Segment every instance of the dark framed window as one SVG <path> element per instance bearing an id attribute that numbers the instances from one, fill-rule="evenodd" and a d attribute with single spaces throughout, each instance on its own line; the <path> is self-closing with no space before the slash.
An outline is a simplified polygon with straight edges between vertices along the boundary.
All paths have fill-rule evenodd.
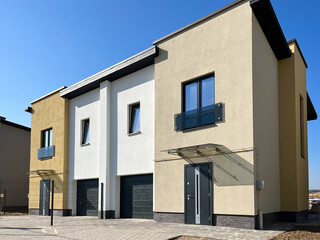
<path id="1" fill-rule="evenodd" d="M 186 112 L 194 110 L 203 108 L 209 106 L 214 105 L 215 101 L 214 77 L 214 75 L 213 74 L 195 80 L 184 83 L 183 84 L 183 112 Z"/>
<path id="2" fill-rule="evenodd" d="M 135 133 L 140 131 L 140 103 L 138 103 L 129 106 L 129 134 L 131 133 Z"/>
<path id="3" fill-rule="evenodd" d="M 90 130 L 90 119 L 84 119 L 83 121 L 82 119 L 81 129 L 82 133 L 81 134 L 81 145 L 84 145 L 89 144 Z"/>
<path id="4" fill-rule="evenodd" d="M 305 157 L 305 139 L 304 122 L 304 102 L 302 97 L 300 94 L 300 143 L 301 155 L 304 159 Z"/>
<path id="5" fill-rule="evenodd" d="M 41 148 L 48 147 L 52 145 L 52 128 L 44 130 L 41 133 Z"/>

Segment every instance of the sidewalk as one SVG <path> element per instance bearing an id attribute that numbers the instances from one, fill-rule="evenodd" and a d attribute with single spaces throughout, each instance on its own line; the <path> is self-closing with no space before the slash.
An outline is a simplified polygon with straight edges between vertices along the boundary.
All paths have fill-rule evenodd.
<path id="1" fill-rule="evenodd" d="M 155 239 L 164 240 L 182 235 L 191 236 L 207 237 L 217 239 L 268 239 L 281 233 L 281 231 L 262 231 L 222 227 L 193 225 L 166 223 L 159 223 L 152 220 L 124 219 L 114 219 L 102 220 L 95 217 L 54 217 L 54 226 L 50 227 L 50 217 L 46 216 L 35 216 L 24 215 L 20 216 L 0 216 L 0 240 L 13 239 L 92 239 L 96 240 L 101 239 L 140 239 Z"/>

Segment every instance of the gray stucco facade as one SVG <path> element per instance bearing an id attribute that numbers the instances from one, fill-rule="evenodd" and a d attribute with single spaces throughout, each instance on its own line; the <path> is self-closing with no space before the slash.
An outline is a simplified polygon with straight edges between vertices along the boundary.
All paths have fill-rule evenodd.
<path id="1" fill-rule="evenodd" d="M 0 192 L 1 196 L 0 201 L 0 211 L 27 211 L 28 201 L 28 176 L 29 168 L 30 146 L 30 128 L 7 121 L 4 117 L 0 117 Z M 6 191 L 6 206 L 4 210 L 4 193 Z"/>

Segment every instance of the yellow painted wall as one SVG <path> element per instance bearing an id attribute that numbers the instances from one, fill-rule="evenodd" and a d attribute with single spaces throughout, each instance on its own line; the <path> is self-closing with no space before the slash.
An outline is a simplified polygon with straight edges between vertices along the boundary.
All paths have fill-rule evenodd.
<path id="1" fill-rule="evenodd" d="M 174 37 L 159 43 L 159 55 L 155 61 L 155 161 L 173 158 L 161 150 L 209 143 L 218 143 L 230 150 L 253 147 L 252 57 L 252 10 L 248 2 L 244 1 L 236 6 Z M 225 106 L 225 122 L 216 124 L 217 126 L 186 132 L 174 132 L 174 114 L 180 113 L 182 108 L 182 83 L 206 75 L 210 73 L 215 73 L 215 103 L 223 102 Z M 155 164 L 155 212 L 184 212 L 183 166 L 187 162 L 179 161 L 175 163 L 161 162 Z M 214 213 L 228 213 L 248 215 L 255 215 L 253 175 L 251 181 L 251 186 L 241 184 L 228 186 L 214 185 L 214 202 Z M 240 158 L 253 167 L 254 153 L 249 151 Z M 226 207 L 224 201 L 236 192 L 236 196 L 238 204 L 230 204 Z"/>
<path id="2" fill-rule="evenodd" d="M 307 100 L 306 77 L 306 67 L 303 60 L 300 52 L 296 44 L 291 44 L 291 49 L 294 54 L 295 72 L 295 86 L 296 92 L 295 96 L 296 110 L 295 114 L 297 119 L 296 124 L 296 141 L 297 171 L 297 190 L 298 196 L 297 203 L 298 201 L 297 210 L 300 211 L 308 209 L 309 202 L 308 199 L 309 192 L 308 177 L 308 145 L 307 138 L 308 140 L 307 131 Z M 304 130 L 304 145 L 305 153 L 304 157 L 301 156 L 300 137 L 300 96 L 302 96 L 304 105 L 304 118 L 303 122 Z"/>
<path id="3" fill-rule="evenodd" d="M 60 97 L 60 92 L 58 91 L 32 104 L 33 114 L 32 112 L 31 131 L 31 141 L 30 164 L 30 171 L 39 170 L 54 170 L 54 174 L 44 175 L 30 174 L 29 201 L 29 209 L 39 209 L 40 180 L 47 179 L 55 180 L 55 192 L 54 209 L 67 209 L 67 200 L 68 164 L 68 113 L 69 111 L 68 100 Z M 39 148 L 41 148 L 41 131 L 52 127 L 52 141 L 55 148 L 55 156 L 49 159 L 43 160 L 38 160 L 37 153 Z"/>
<path id="4" fill-rule="evenodd" d="M 280 132 L 279 136 L 280 156 L 281 199 L 281 210 L 284 211 L 294 212 L 308 209 L 308 161 L 307 126 L 307 107 L 306 84 L 306 68 L 296 43 L 291 43 L 289 46 L 293 54 L 290 58 L 279 61 L 279 120 Z M 300 94 L 303 98 L 304 102 L 304 122 L 305 144 L 305 158 L 301 157 L 300 144 Z"/>

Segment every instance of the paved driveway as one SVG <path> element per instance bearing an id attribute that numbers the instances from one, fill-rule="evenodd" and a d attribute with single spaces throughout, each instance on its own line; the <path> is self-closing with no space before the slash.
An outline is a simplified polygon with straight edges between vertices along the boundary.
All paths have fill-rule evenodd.
<path id="1" fill-rule="evenodd" d="M 281 233 L 280 231 L 261 231 L 240 229 L 224 227 L 202 226 L 180 224 L 164 223 L 158 223 L 151 220 L 125 219 L 115 219 L 101 220 L 96 217 L 54 217 L 54 226 L 50 227 L 50 217 L 44 216 L 31 216 L 26 215 L 22 216 L 4 216 L 0 217 L 0 240 L 13 239 L 92 239 L 96 240 L 101 239 L 137 239 L 141 240 L 146 239 L 169 239 L 181 235 L 208 237 L 218 239 L 267 239 Z"/>

